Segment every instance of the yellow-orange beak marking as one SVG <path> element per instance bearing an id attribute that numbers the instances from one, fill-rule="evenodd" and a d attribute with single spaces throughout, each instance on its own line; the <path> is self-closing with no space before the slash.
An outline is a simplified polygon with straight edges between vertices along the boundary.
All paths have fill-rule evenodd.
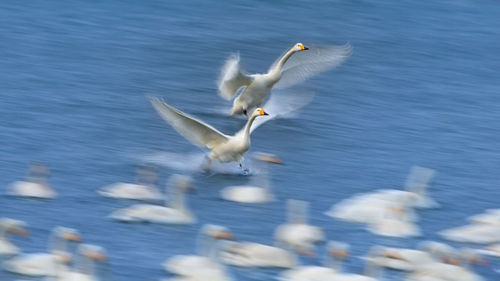
<path id="1" fill-rule="evenodd" d="M 259 110 L 260 115 L 269 115 L 262 109 Z"/>

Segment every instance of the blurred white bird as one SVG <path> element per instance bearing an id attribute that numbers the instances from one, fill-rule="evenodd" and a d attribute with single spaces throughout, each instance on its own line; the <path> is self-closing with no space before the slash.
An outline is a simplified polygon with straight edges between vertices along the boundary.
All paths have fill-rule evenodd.
<path id="1" fill-rule="evenodd" d="M 228 279 L 227 275 L 223 266 L 219 261 L 219 252 L 223 250 L 223 245 L 219 244 L 218 241 L 223 240 L 231 240 L 235 238 L 233 236 L 226 227 L 216 225 L 206 224 L 200 230 L 197 241 L 198 255 L 180 255 L 174 256 L 166 260 L 163 264 L 164 268 L 169 272 L 181 276 L 187 279 L 178 279 L 181 280 L 208 280 L 203 278 L 204 274 L 208 274 L 220 277 L 224 280 Z M 212 279 L 216 281 L 220 279 Z"/>
<path id="2" fill-rule="evenodd" d="M 271 183 L 269 182 L 268 167 L 268 163 L 272 163 L 281 164 L 281 161 L 275 156 L 264 154 L 258 154 L 253 157 L 254 166 L 258 166 L 261 170 L 260 174 L 252 176 L 249 185 L 231 186 L 226 187 L 220 191 L 221 197 L 226 200 L 243 203 L 266 203 L 272 201 L 274 197 L 271 190 Z"/>
<path id="3" fill-rule="evenodd" d="M 376 218 L 368 224 L 368 229 L 373 233 L 379 235 L 393 237 L 399 237 L 420 236 L 420 230 L 418 225 L 414 224 L 410 216 L 408 216 L 405 207 L 401 206 L 396 202 L 393 204 L 389 204 L 386 206 L 382 215 Z"/>
<path id="4" fill-rule="evenodd" d="M 478 252 L 472 249 L 460 249 L 462 250 L 450 252 L 447 257 L 442 259 L 442 261 L 428 263 L 418 267 L 415 271 L 407 275 L 405 279 L 407 281 L 426 281 L 430 280 L 445 281 L 481 281 L 485 280 L 481 276 L 474 272 L 472 270 L 469 266 L 470 263 L 482 263 L 483 260 L 480 258 Z"/>
<path id="5" fill-rule="evenodd" d="M 314 265 L 299 266 L 281 273 L 279 279 L 283 281 L 329 281 L 334 280 L 337 273 L 341 271 L 341 264 L 349 255 L 349 245 L 335 241 L 330 241 L 327 243 L 324 264 L 323 266 L 312 266 Z"/>
<path id="6" fill-rule="evenodd" d="M 293 200 L 289 199 L 287 202 L 287 222 L 278 226 L 275 231 L 274 236 L 277 243 L 285 247 L 294 249 L 303 254 L 309 254 L 313 255 L 314 251 L 313 251 L 315 244 L 324 241 L 324 232 L 320 227 L 309 225 L 307 221 L 308 202 L 297 200 Z"/>
<path id="7" fill-rule="evenodd" d="M 123 222 L 146 222 L 164 224 L 193 224 L 196 220 L 195 215 L 191 213 L 185 202 L 184 196 L 184 192 L 194 189 L 194 186 L 190 177 L 178 175 L 172 175 L 167 182 L 165 194 L 169 194 L 176 199 L 170 201 L 166 198 L 165 206 L 150 204 L 137 204 L 127 208 L 116 210 L 110 214 L 110 218 Z"/>
<path id="8" fill-rule="evenodd" d="M 71 255 L 68 251 L 67 241 L 77 242 L 81 242 L 82 240 L 77 230 L 64 227 L 55 227 L 52 232 L 49 242 L 49 253 L 40 253 L 22 254 L 5 261 L 3 264 L 4 269 L 10 272 L 31 276 L 56 276 L 58 272 L 67 270 L 67 265 L 72 259 Z"/>
<path id="9" fill-rule="evenodd" d="M 351 54 L 351 48 L 349 45 L 339 46 L 325 46 L 312 48 L 301 56 L 298 54 L 292 57 L 295 53 L 309 49 L 301 43 L 297 43 L 280 57 L 270 68 L 266 74 L 246 74 L 240 67 L 240 60 L 239 55 L 233 55 L 227 60 L 222 69 L 218 82 L 219 95 L 225 99 L 230 100 L 238 93 L 240 88 L 245 87 L 239 96 L 234 100 L 231 115 L 242 114 L 247 115 L 252 109 L 262 106 L 268 94 L 273 87 L 278 88 L 282 88 L 289 87 L 297 83 L 301 82 L 314 75 L 332 68 L 342 63 Z"/>
<path id="10" fill-rule="evenodd" d="M 24 181 L 17 181 L 11 184 L 8 188 L 7 193 L 8 195 L 24 197 L 36 198 L 43 199 L 51 199 L 57 197 L 57 192 L 50 187 L 48 183 L 49 168 L 43 165 L 39 164 L 31 164 L 29 167 L 29 171 L 27 176 Z"/>
<path id="11" fill-rule="evenodd" d="M 250 135 L 252 131 L 252 124 L 257 116 L 269 115 L 263 109 L 257 108 L 250 116 L 244 128 L 233 136 L 225 135 L 209 125 L 186 114 L 178 110 L 164 102 L 156 98 L 151 98 L 151 102 L 161 117 L 183 136 L 193 144 L 210 149 L 210 153 L 207 158 L 205 169 L 208 170 L 212 161 L 229 162 L 238 162 L 241 168 L 243 157 L 250 147 Z"/>
<path id="12" fill-rule="evenodd" d="M 19 252 L 19 248 L 12 243 L 13 242 L 8 241 L 8 234 L 14 234 L 28 237 L 29 233 L 26 228 L 26 224 L 22 221 L 6 218 L 0 218 L 0 257 L 3 256 L 3 257 L 17 255 Z"/>
<path id="13" fill-rule="evenodd" d="M 99 281 L 104 279 L 99 278 L 95 266 L 96 262 L 107 262 L 107 256 L 105 251 L 102 247 L 94 245 L 86 244 L 80 244 L 77 250 L 77 261 L 71 270 L 61 270 L 59 274 L 54 278 L 50 278 L 46 281 Z"/>
<path id="14" fill-rule="evenodd" d="M 117 199 L 121 199 L 148 200 L 160 200 L 164 197 L 157 187 L 156 184 L 157 175 L 155 171 L 150 168 L 146 167 L 141 167 L 138 172 L 138 175 L 136 183 L 130 183 L 120 182 L 109 185 L 102 188 L 97 192 L 106 197 Z"/>

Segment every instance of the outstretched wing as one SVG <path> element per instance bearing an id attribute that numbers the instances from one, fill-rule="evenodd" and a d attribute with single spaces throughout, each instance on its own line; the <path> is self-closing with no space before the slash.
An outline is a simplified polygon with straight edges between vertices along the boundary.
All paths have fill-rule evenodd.
<path id="1" fill-rule="evenodd" d="M 273 119 L 287 117 L 292 115 L 312 101 L 314 96 L 312 92 L 294 90 L 294 91 L 287 90 L 283 91 L 273 92 L 267 102 L 262 107 L 269 115 L 256 118 L 251 128 L 251 132 L 252 132 L 261 125 Z"/>
<path id="2" fill-rule="evenodd" d="M 277 89 L 286 88 L 301 82 L 315 75 L 333 68 L 339 65 L 352 54 L 352 50 L 351 45 L 347 44 L 342 46 L 311 46 L 308 50 L 295 53 L 291 57 L 285 64 L 282 70 L 282 75 L 280 81 L 273 87 Z"/>
<path id="3" fill-rule="evenodd" d="M 201 147 L 213 148 L 215 146 L 228 140 L 228 136 L 220 132 L 211 126 L 197 119 L 186 114 L 157 98 L 152 97 L 150 100 L 152 104 L 161 117 L 183 136 L 192 143 Z"/>
<path id="4" fill-rule="evenodd" d="M 248 86 L 253 80 L 252 76 L 245 74 L 242 70 L 240 66 L 240 58 L 238 54 L 232 54 L 226 61 L 221 71 L 220 76 L 218 80 L 218 88 L 220 96 L 225 99 L 230 100 L 236 95 L 238 91 L 241 87 Z"/>

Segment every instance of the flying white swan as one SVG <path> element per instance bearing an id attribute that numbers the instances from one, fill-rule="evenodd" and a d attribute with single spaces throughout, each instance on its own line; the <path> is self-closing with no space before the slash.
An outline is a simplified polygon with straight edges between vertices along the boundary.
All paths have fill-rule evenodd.
<path id="1" fill-rule="evenodd" d="M 224 276 L 224 266 L 218 261 L 219 252 L 223 250 L 222 245 L 217 243 L 220 240 L 232 240 L 233 236 L 226 227 L 216 225 L 206 224 L 201 229 L 198 235 L 197 242 L 198 255 L 180 255 L 174 256 L 166 260 L 163 264 L 166 271 L 180 276 L 189 277 L 198 276 L 201 271 L 210 272 L 214 274 L 218 273 Z"/>
<path id="2" fill-rule="evenodd" d="M 77 250 L 77 261 L 71 270 L 60 270 L 60 273 L 54 278 L 50 278 L 46 281 L 97 281 L 102 280 L 98 276 L 95 266 L 95 262 L 107 262 L 107 256 L 105 251 L 102 247 L 94 245 L 88 244 L 80 244 Z"/>
<path id="3" fill-rule="evenodd" d="M 0 256 L 8 256 L 17 255 L 19 252 L 19 248 L 12 243 L 13 242 L 8 241 L 8 234 L 14 234 L 28 237 L 29 233 L 26 228 L 26 224 L 22 221 L 12 219 L 4 218 L 0 218 Z"/>
<path id="4" fill-rule="evenodd" d="M 39 164 L 31 164 L 29 168 L 29 172 L 27 178 L 23 181 L 17 181 L 11 184 L 8 188 L 7 194 L 14 196 L 27 197 L 43 199 L 51 199 L 57 197 L 57 192 L 48 185 L 47 180 L 49 173 L 49 168 L 43 165 Z"/>
<path id="5" fill-rule="evenodd" d="M 67 242 L 69 241 L 78 242 L 82 241 L 81 237 L 77 231 L 73 229 L 64 227 L 55 227 L 52 232 L 49 242 L 49 253 L 40 253 L 22 254 L 11 259 L 5 261 L 3 265 L 4 269 L 10 272 L 31 276 L 56 276 L 60 270 L 67 270 L 67 264 L 72 260 L 71 255 L 68 251 Z"/>
<path id="6" fill-rule="evenodd" d="M 257 116 L 269 115 L 263 109 L 257 108 L 249 117 L 245 127 L 233 136 L 225 135 L 209 125 L 186 114 L 178 110 L 164 102 L 156 98 L 151 98 L 152 104 L 163 119 L 188 140 L 194 144 L 201 147 L 205 147 L 211 150 L 207 158 L 206 170 L 212 161 L 229 162 L 237 161 L 242 168 L 243 155 L 247 152 L 250 146 L 250 134 L 256 127 L 251 126 Z"/>
<path id="7" fill-rule="evenodd" d="M 246 114 L 256 107 L 261 107 L 272 88 L 286 88 L 303 81 L 314 75 L 332 68 L 342 63 L 351 54 L 351 48 L 349 45 L 341 46 L 328 46 L 313 48 L 301 55 L 303 50 L 309 50 L 301 43 L 297 43 L 276 61 L 265 74 L 246 74 L 240 67 L 240 60 L 239 55 L 233 55 L 227 60 L 222 69 L 218 82 L 219 95 L 225 99 L 230 100 L 239 92 L 240 88 L 245 87 L 239 96 L 234 100 L 231 115 L 242 114 Z M 296 52 L 302 52 L 293 56 Z"/>
<path id="8" fill-rule="evenodd" d="M 176 198 L 172 201 L 169 202 L 166 198 L 166 205 L 164 206 L 151 204 L 137 204 L 130 207 L 114 211 L 110 216 L 113 219 L 123 222 L 146 222 L 164 224 L 191 224 L 196 221 L 196 217 L 191 212 L 186 205 L 183 193 L 195 188 L 190 177 L 179 175 L 172 175 L 167 182 L 165 194 L 171 194 L 169 195 Z"/>
<path id="9" fill-rule="evenodd" d="M 156 182 L 157 176 L 156 172 L 146 167 L 139 169 L 136 183 L 130 183 L 120 182 L 109 185 L 102 188 L 97 192 L 106 197 L 117 199 L 124 199 L 147 200 L 161 200 L 163 197 L 162 193 L 157 189 Z"/>
<path id="10" fill-rule="evenodd" d="M 281 162 L 278 158 L 271 155 L 263 154 L 258 154 L 253 157 L 255 164 L 261 166 L 261 173 L 252 177 L 249 185 L 231 186 L 226 187 L 220 191 L 221 197 L 226 200 L 243 203 L 266 203 L 273 200 L 273 195 L 271 189 L 271 183 L 269 182 L 268 169 L 268 163 L 276 163 L 280 164 Z"/>
<path id="11" fill-rule="evenodd" d="M 278 226 L 275 231 L 274 237 L 278 244 L 297 250 L 300 253 L 313 253 L 314 246 L 318 243 L 324 241 L 324 231 L 319 227 L 307 224 L 308 202 L 291 199 L 287 201 L 287 222 Z"/>
<path id="12" fill-rule="evenodd" d="M 342 263 L 349 255 L 349 248 L 348 244 L 338 242 L 334 241 L 330 241 L 326 246 L 327 250 L 325 254 L 324 265 L 322 266 L 314 266 L 310 265 L 304 266 L 299 266 L 282 272 L 279 279 L 283 281 L 328 281 L 335 280 L 336 273 L 340 272 Z"/>

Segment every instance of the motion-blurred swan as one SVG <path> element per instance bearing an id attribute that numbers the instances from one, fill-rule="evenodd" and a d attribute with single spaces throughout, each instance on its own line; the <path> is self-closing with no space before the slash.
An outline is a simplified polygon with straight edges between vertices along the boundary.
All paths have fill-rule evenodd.
<path id="1" fill-rule="evenodd" d="M 105 251 L 102 247 L 88 244 L 80 244 L 77 250 L 77 262 L 71 270 L 63 270 L 58 274 L 56 278 L 50 279 L 47 281 L 98 281 L 103 280 L 99 278 L 95 268 L 95 262 L 107 262 L 107 257 Z"/>
<path id="2" fill-rule="evenodd" d="M 184 192 L 194 188 L 191 177 L 177 175 L 173 175 L 167 182 L 165 193 L 175 197 L 175 201 L 169 202 L 167 201 L 165 206 L 149 204 L 137 204 L 127 208 L 116 210 L 109 216 L 116 220 L 124 222 L 145 222 L 165 224 L 190 224 L 195 222 L 196 218 L 194 214 L 192 214 L 186 205 L 184 197 Z"/>
<path id="3" fill-rule="evenodd" d="M 369 223 L 368 228 L 371 232 L 378 235 L 394 237 L 403 237 L 416 236 L 420 235 L 420 230 L 418 226 L 414 224 L 410 217 L 406 213 L 405 208 L 397 205 L 399 204 L 395 204 L 392 206 L 387 206 L 383 215 Z"/>
<path id="4" fill-rule="evenodd" d="M 156 186 L 155 182 L 157 178 L 156 172 L 150 169 L 143 168 L 139 170 L 138 174 L 137 183 L 131 183 L 119 182 L 104 187 L 99 190 L 98 193 L 106 197 L 117 199 L 124 199 L 147 200 L 161 200 L 163 196 Z"/>
<path id="5" fill-rule="evenodd" d="M 81 237 L 76 230 L 64 227 L 55 227 L 52 232 L 49 242 L 49 253 L 42 253 L 22 254 L 4 262 L 4 269 L 10 272 L 31 276 L 56 276 L 61 271 L 67 270 L 66 264 L 71 261 L 71 255 L 68 251 L 67 246 L 68 241 L 78 242 L 82 241 Z"/>
<path id="6" fill-rule="evenodd" d="M 373 281 L 380 280 L 379 277 L 381 269 L 377 259 L 372 257 L 379 256 L 382 248 L 378 246 L 373 246 L 368 253 L 363 274 L 348 273 L 340 272 L 337 273 L 332 280 L 339 281 Z"/>
<path id="7" fill-rule="evenodd" d="M 464 249 L 452 253 L 443 261 L 428 263 L 419 267 L 413 272 L 407 275 L 405 281 L 425 281 L 429 280 L 448 281 L 483 281 L 484 279 L 479 275 L 472 271 L 472 269 L 468 266 L 471 262 L 475 263 L 477 261 L 481 262 L 481 260 L 478 256 L 477 251 L 470 249 Z"/>
<path id="8" fill-rule="evenodd" d="M 14 196 L 27 197 L 45 199 L 51 199 L 57 197 L 57 192 L 51 188 L 48 184 L 47 180 L 49 173 L 49 168 L 43 165 L 39 164 L 30 164 L 28 175 L 24 181 L 17 181 L 11 184 L 8 188 L 7 194 Z"/>
<path id="9" fill-rule="evenodd" d="M 285 247 L 288 247 L 296 250 L 300 253 L 308 253 L 312 254 L 315 244 L 324 241 L 324 232 L 320 227 L 309 225 L 307 221 L 308 203 L 304 201 L 294 200 L 288 200 L 287 205 L 288 221 L 285 223 L 278 226 L 275 231 L 274 236 L 277 242 Z"/>
<path id="10" fill-rule="evenodd" d="M 413 271 L 424 265 L 435 262 L 439 262 L 446 257 L 450 253 L 454 250 L 449 246 L 442 243 L 431 241 L 424 241 L 419 244 L 416 249 L 401 248 L 381 247 L 381 251 L 379 251 L 380 256 L 374 256 L 370 259 L 376 259 L 378 264 L 380 266 L 392 269 L 404 271 Z"/>
<path id="11" fill-rule="evenodd" d="M 206 224 L 200 230 L 197 241 L 198 255 L 180 255 L 174 256 L 168 259 L 163 263 L 165 270 L 176 275 L 187 277 L 197 277 L 201 271 L 212 272 L 214 275 L 218 272 L 223 275 L 224 270 L 223 266 L 219 263 L 218 258 L 219 252 L 223 250 L 218 242 L 220 240 L 233 240 L 233 235 L 228 230 L 227 228 L 221 226 Z"/>
<path id="12" fill-rule="evenodd" d="M 231 186 L 222 189 L 220 193 L 222 198 L 229 201 L 244 203 L 266 203 L 273 200 L 273 195 L 271 189 L 271 184 L 269 180 L 267 163 L 281 163 L 281 161 L 276 157 L 264 154 L 259 154 L 254 157 L 255 161 L 262 169 L 260 174 L 253 176 L 251 181 L 249 185 Z"/>
<path id="13" fill-rule="evenodd" d="M 500 226 L 496 225 L 486 224 L 476 224 L 475 223 L 444 230 L 439 232 L 439 235 L 448 240 L 452 241 L 468 243 L 487 244 L 493 243 L 500 242 Z"/>
<path id="14" fill-rule="evenodd" d="M 388 206 L 392 206 L 397 203 L 405 210 L 406 217 L 414 221 L 417 217 L 412 208 L 430 208 L 439 206 L 433 199 L 427 196 L 427 187 L 435 174 L 434 170 L 417 166 L 411 167 L 411 169 L 405 185 L 407 190 L 385 189 L 375 191 L 375 192 L 360 194 L 354 196 L 332 206 L 325 214 L 331 217 L 348 221 L 362 223 L 371 223 L 385 215 Z"/>
<path id="15" fill-rule="evenodd" d="M 13 242 L 8 241 L 8 234 L 13 234 L 25 236 L 29 234 L 26 228 L 26 224 L 22 221 L 12 219 L 4 218 L 0 218 L 0 256 L 8 256 L 17 255 L 19 252 L 19 248 L 12 243 Z"/>
<path id="16" fill-rule="evenodd" d="M 250 147 L 250 135 L 252 131 L 252 124 L 257 116 L 269 115 L 263 109 L 257 108 L 250 116 L 244 128 L 233 136 L 225 135 L 209 125 L 186 114 L 165 103 L 156 98 L 151 98 L 152 104 L 163 119 L 188 140 L 194 144 L 201 147 L 205 147 L 211 150 L 207 158 L 206 170 L 212 161 L 229 162 L 238 162 L 241 168 L 243 157 Z"/>
<path id="17" fill-rule="evenodd" d="M 292 54 L 309 49 L 301 43 L 297 43 L 276 61 L 265 74 L 246 74 L 240 67 L 240 60 L 239 55 L 232 55 L 226 62 L 222 69 L 218 82 L 219 95 L 225 99 L 230 100 L 238 93 L 240 88 L 245 87 L 239 96 L 234 100 L 231 115 L 241 114 L 245 114 L 254 108 L 261 107 L 268 94 L 273 87 L 278 88 L 282 88 L 289 87 L 297 83 L 301 82 L 314 75 L 339 65 L 346 58 L 350 55 L 351 49 L 349 45 L 341 46 L 334 46 L 313 48 L 302 55 L 296 54 L 291 60 Z"/>
<path id="18" fill-rule="evenodd" d="M 282 272 L 279 279 L 283 281 L 328 281 L 335 280 L 336 273 L 340 272 L 342 261 L 349 256 L 348 248 L 349 248 L 347 244 L 334 241 L 330 241 L 327 245 L 327 251 L 325 255 L 324 266 L 314 266 L 310 265 L 306 266 L 299 266 L 289 270 Z"/>

